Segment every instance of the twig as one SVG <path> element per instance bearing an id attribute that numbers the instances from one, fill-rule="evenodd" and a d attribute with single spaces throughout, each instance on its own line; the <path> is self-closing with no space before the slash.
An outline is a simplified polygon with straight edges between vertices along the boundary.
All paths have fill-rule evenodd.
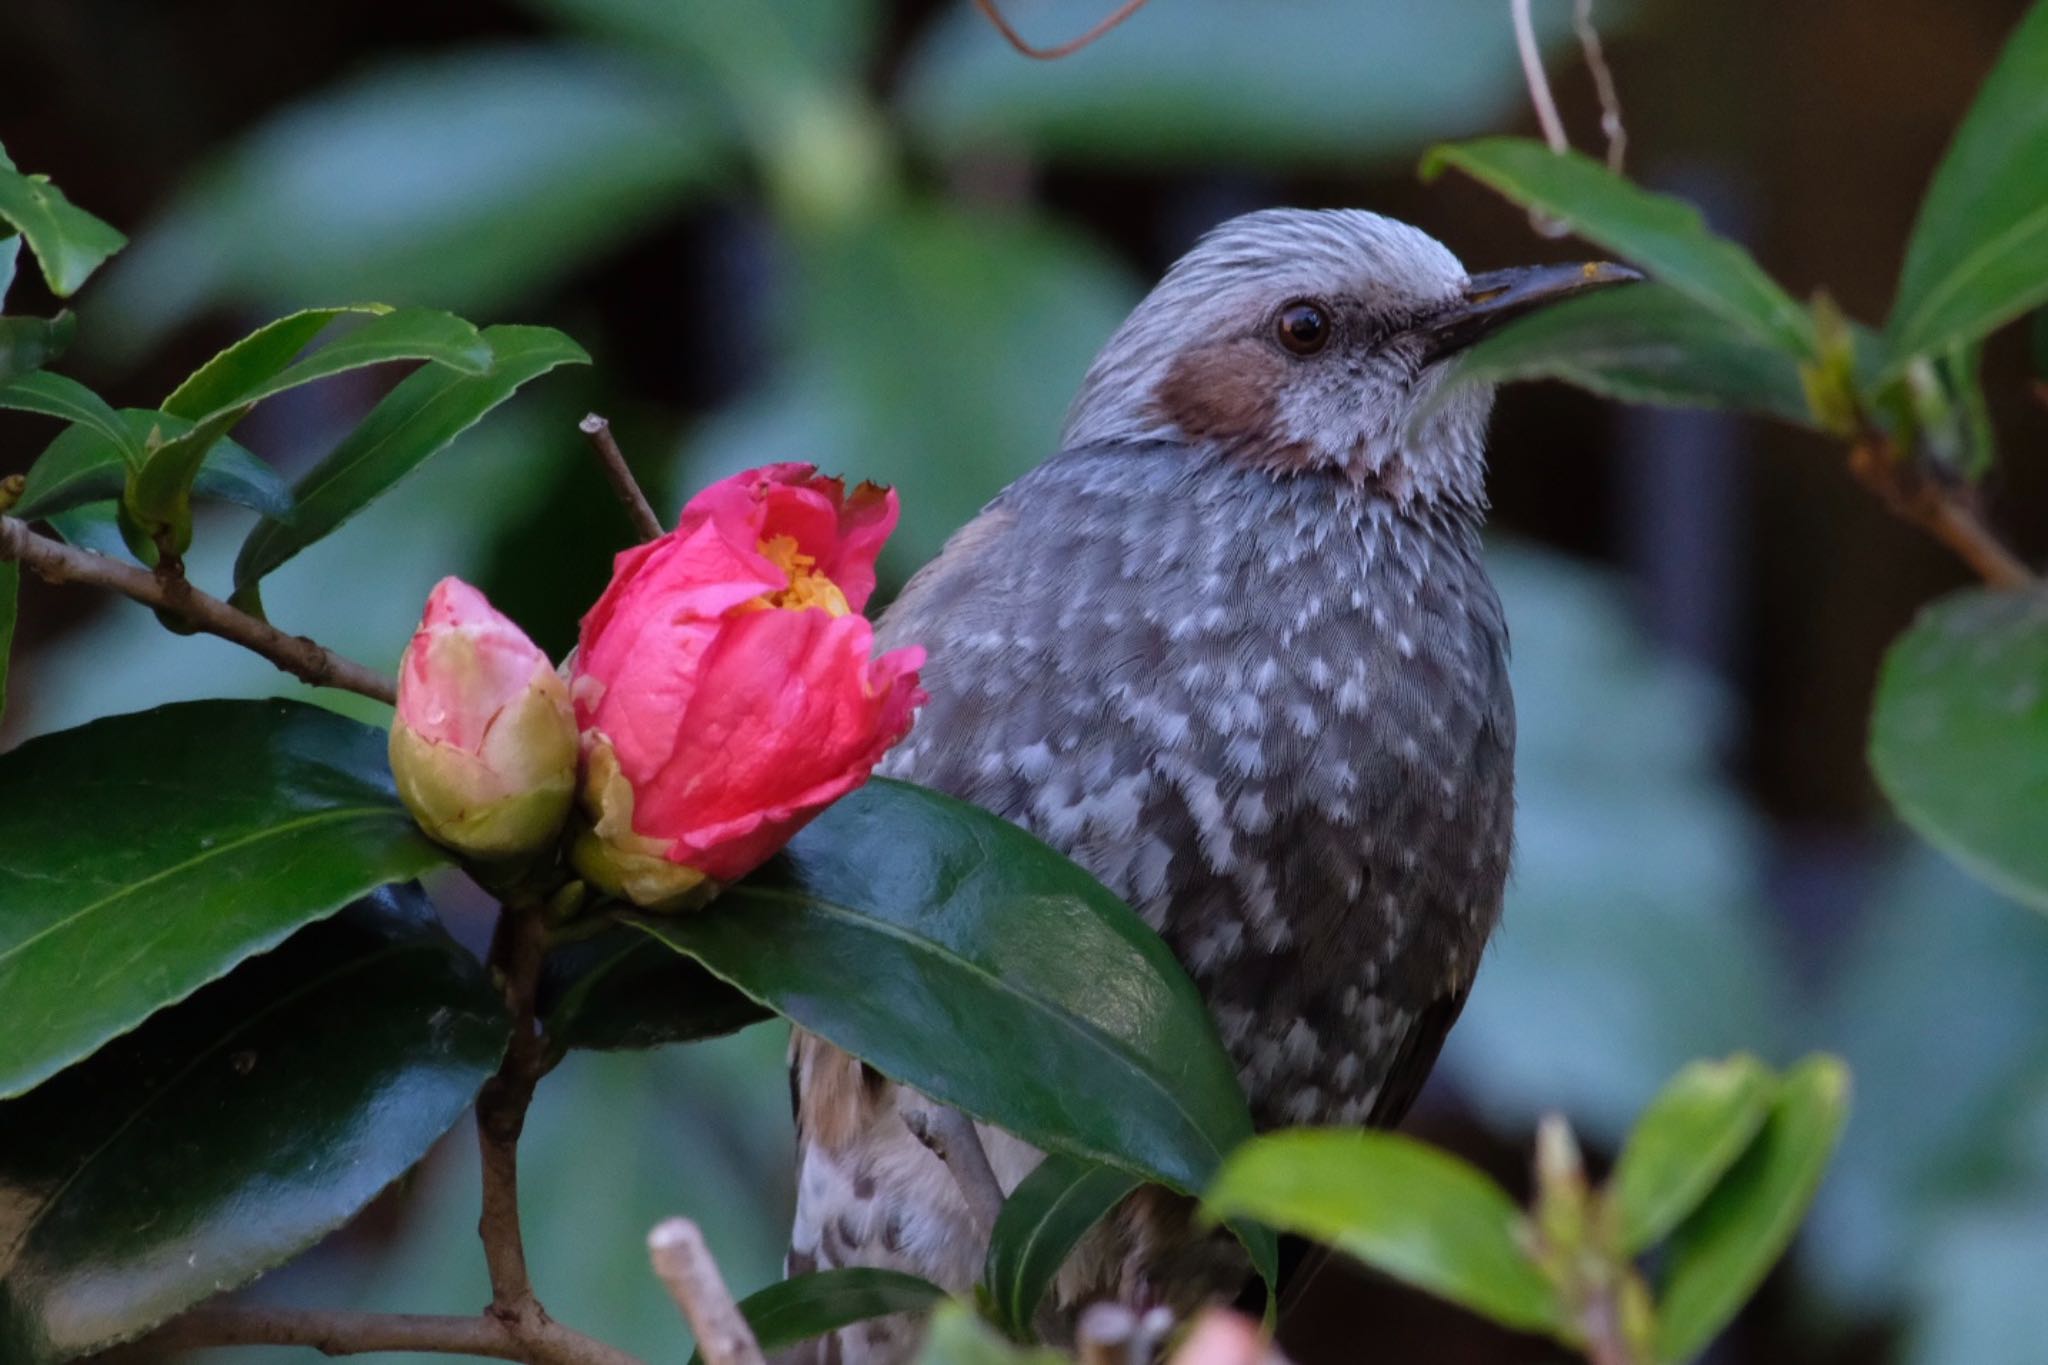
<path id="1" fill-rule="evenodd" d="M 638 536 L 643 541 L 656 539 L 664 533 L 662 523 L 631 471 L 610 429 L 607 418 L 591 412 L 580 421 L 579 429 L 586 437 L 606 477 Z"/>
<path id="2" fill-rule="evenodd" d="M 970 1118 L 959 1110 L 916 1102 L 904 1091 L 904 1099 L 899 1112 L 912 1134 L 946 1166 L 958 1187 L 979 1236 L 986 1239 L 994 1228 L 1005 1198 Z"/>
<path id="3" fill-rule="evenodd" d="M 247 1306 L 195 1308 L 130 1345 L 93 1357 L 104 1365 L 157 1358 L 167 1353 L 217 1347 L 264 1345 L 308 1347 L 330 1357 L 396 1350 L 456 1354 L 516 1361 L 542 1360 L 559 1365 L 642 1365 L 636 1358 L 549 1320 L 521 1334 L 494 1316 L 392 1315 Z"/>
<path id="4" fill-rule="evenodd" d="M 656 1226 L 647 1236 L 652 1268 L 689 1322 L 706 1365 L 765 1365 L 761 1348 L 725 1284 L 697 1226 L 685 1218 L 672 1218 Z"/>
<path id="5" fill-rule="evenodd" d="M 2026 563 L 2001 541 L 1966 502 L 1928 476 L 1913 469 L 1880 438 L 1867 437 L 1853 446 L 1848 460 L 1850 471 L 1900 518 L 1922 527 L 1956 554 L 1992 588 L 2019 588 L 2037 584 L 2039 579 Z"/>
<path id="6" fill-rule="evenodd" d="M 1006 19 L 994 0 L 974 0 L 978 9 L 1016 51 L 1028 57 L 1040 60 L 1057 60 L 1086 48 L 1128 19 L 1144 6 L 1147 0 L 1126 0 L 1113 12 L 1079 37 L 1052 47 L 1038 47 L 1025 40 Z"/>
<path id="7" fill-rule="evenodd" d="M 19 518 L 0 516 L 0 561 L 15 560 L 51 584 L 77 583 L 118 592 L 136 601 L 173 614 L 199 630 L 241 645 L 310 685 L 340 688 L 389 704 L 396 701 L 393 681 L 304 637 L 289 635 L 264 621 L 192 586 L 180 573 L 155 573 L 39 535 Z"/>
<path id="8" fill-rule="evenodd" d="M 1619 175 L 1623 168 L 1627 141 L 1618 92 L 1611 69 L 1605 58 L 1602 44 L 1592 20 L 1592 0 L 1575 0 L 1574 23 L 1584 58 L 1592 77 L 1601 111 L 1601 128 L 1606 141 L 1606 165 L 1610 172 Z"/>
<path id="9" fill-rule="evenodd" d="M 535 1087 L 553 1064 L 546 1040 L 535 1025 L 535 999 L 546 946 L 546 926 L 540 906 L 507 905 L 500 917 L 489 960 L 501 979 L 506 1005 L 513 1022 L 512 1037 L 498 1071 L 483 1087 L 475 1104 L 482 1169 L 482 1203 L 479 1227 L 493 1294 L 491 1312 L 511 1322 L 538 1310 L 525 1261 L 518 1205 L 517 1146 Z"/>
<path id="10" fill-rule="evenodd" d="M 1511 13 L 1518 51 L 1531 101 L 1546 142 L 1554 153 L 1562 154 L 1569 151 L 1569 141 L 1546 74 L 1534 29 L 1529 0 L 1510 0 Z M 1530 228 L 1544 236 L 1554 238 L 1564 236 L 1568 229 L 1562 220 L 1533 209 L 1529 213 Z"/>

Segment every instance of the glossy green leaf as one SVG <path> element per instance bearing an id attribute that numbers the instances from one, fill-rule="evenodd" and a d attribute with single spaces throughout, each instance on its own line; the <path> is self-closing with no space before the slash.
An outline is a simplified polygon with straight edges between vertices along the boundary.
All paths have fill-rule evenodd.
<path id="1" fill-rule="evenodd" d="M 269 338 L 261 331 L 214 359 L 168 399 L 166 410 L 194 419 L 187 429 L 151 450 L 127 493 L 126 503 L 144 524 L 167 522 L 179 529 L 179 541 L 189 538 L 189 495 L 202 462 L 212 447 L 264 399 L 308 383 L 364 367 L 404 360 L 430 361 L 471 377 L 489 372 L 495 355 L 473 325 L 448 313 L 420 308 L 380 312 L 361 326 L 293 364 L 284 347 L 306 323 Z M 209 399 L 217 403 L 211 411 L 198 406 Z"/>
<path id="2" fill-rule="evenodd" d="M 290 1257 L 342 1223 L 413 1165 L 464 1112 L 495 1067 L 509 1035 L 508 1021 L 479 964 L 448 938 L 417 888 L 393 886 L 300 933 L 28 1094 L 0 1106 L 0 1358 L 19 1365 L 48 1365 L 126 1339 Z"/>
<path id="3" fill-rule="evenodd" d="M 10 1023 L 0 1034 L 0 1097 L 28 1089 L 248 958 L 375 887 L 417 875 L 446 857 L 420 834 L 392 789 L 382 733 L 304 703 L 213 701 L 171 705 L 37 738 L 0 758 L 0 998 L 8 1002 Z"/>
<path id="4" fill-rule="evenodd" d="M 19 564 L 9 561 L 0 564 L 0 716 L 4 716 L 11 655 L 18 614 L 20 579 Z"/>
<path id="5" fill-rule="evenodd" d="M 601 1050 L 641 1049 L 720 1036 L 770 1017 L 772 1013 L 691 960 L 633 930 L 621 927 L 551 953 L 541 983 L 540 1009 L 551 1039 L 567 1047 Z"/>
<path id="6" fill-rule="evenodd" d="M 50 514 L 45 519 L 49 529 L 68 544 L 110 557 L 122 557 L 129 553 L 118 528 L 118 502 L 109 500 L 84 505 L 67 511 Z"/>
<path id="7" fill-rule="evenodd" d="M 111 444 L 128 468 L 140 467 L 144 453 L 142 444 L 119 414 L 97 395 L 75 380 L 42 370 L 0 384 L 0 407 L 52 416 L 94 430 Z"/>
<path id="8" fill-rule="evenodd" d="M 1659 1298 L 1656 1346 L 1659 1359 L 1676 1365 L 1701 1353 L 1752 1294 L 1791 1241 L 1821 1181 L 1848 1113 L 1849 1073 L 1836 1058 L 1815 1055 L 1786 1072 L 1765 1123 L 1749 1149 L 1674 1236 Z"/>
<path id="9" fill-rule="evenodd" d="M 1621 401 L 1676 407 L 1705 407 L 1755 411 L 1801 425 L 1813 424 L 1793 358 L 1666 285 L 1647 283 L 1590 295 L 1537 312 L 1475 345 L 1460 358 L 1453 383 L 1557 379 Z"/>
<path id="10" fill-rule="evenodd" d="M 35 255 L 49 289 L 61 298 L 71 295 L 107 258 L 125 245 L 126 238 L 106 223 L 74 206 L 46 176 L 23 174 L 0 151 L 0 220 L 12 224 Z"/>
<path id="11" fill-rule="evenodd" d="M 1234 0 L 1178 0 L 1169 13 L 1145 12 L 1081 52 L 1051 63 L 1021 59 L 969 4 L 952 5 L 934 19 L 909 58 L 902 98 L 910 127 L 928 145 L 947 154 L 1024 153 L 1125 166 L 1233 162 L 1269 170 L 1279 161 L 1316 162 L 1354 171 L 1378 159 L 1404 157 L 1426 140 L 1481 133 L 1515 115 L 1522 85 L 1512 28 L 1491 0 L 1291 0 L 1279 5 Z M 1046 44 L 1087 32 L 1111 9 L 1099 0 L 1036 0 L 1005 10 L 1027 37 Z M 1541 4 L 1534 9 L 1539 38 L 1547 45 L 1570 36 L 1568 8 Z M 1611 34 L 1621 7 L 1607 5 L 1600 18 Z"/>
<path id="12" fill-rule="evenodd" d="M 1051 1350 L 1018 1347 L 997 1334 L 966 1305 L 956 1302 L 942 1305 L 933 1315 L 917 1365 L 1069 1365 L 1067 1358 Z"/>
<path id="13" fill-rule="evenodd" d="M 1911 628 L 1893 644 L 1880 676 L 1872 724 L 1871 761 L 1877 780 L 1901 817 L 1920 834 L 1990 884 L 2040 909 L 2048 910 L 2048 843 L 2041 838 L 2040 812 L 2048 807 L 2048 597 L 2037 591 L 1971 591 L 1951 595 L 1924 610 Z"/>
<path id="14" fill-rule="evenodd" d="M 993 1230 L 981 1282 L 989 1294 L 991 1314 L 1000 1328 L 1017 1340 L 1033 1340 L 1036 1309 L 1075 1245 L 1143 1182 L 1133 1174 L 1113 1167 L 1052 1153 L 1020 1183 L 1005 1202 Z"/>
<path id="15" fill-rule="evenodd" d="M 1887 332 L 1894 370 L 1915 355 L 1934 354 L 1972 340 L 2048 301 L 2048 98 L 2048 4 L 2035 3 L 2013 32 L 1935 174 L 1913 231 Z"/>
<path id="16" fill-rule="evenodd" d="M 57 358 L 68 348 L 76 330 L 74 314 L 65 312 L 52 319 L 0 316 L 0 382 L 40 369 Z"/>
<path id="17" fill-rule="evenodd" d="M 901 1313 L 924 1313 L 948 1298 L 944 1291 L 927 1281 L 902 1272 L 871 1268 L 847 1268 L 796 1276 L 749 1295 L 737 1305 L 764 1351 L 775 1352 L 860 1321 Z M 691 1365 L 702 1365 L 700 1352 L 691 1355 Z"/>
<path id="18" fill-rule="evenodd" d="M 127 468 L 118 449 L 96 427 L 73 425 L 57 435 L 29 471 L 28 483 L 16 515 L 44 518 L 91 502 L 120 498 L 126 486 Z M 222 439 L 206 453 L 193 489 L 283 520 L 291 515 L 290 488 L 268 464 L 234 441 Z M 191 426 L 186 420 L 148 409 L 121 409 L 117 414 L 136 442 L 146 447 L 152 438 L 180 434 Z"/>
<path id="19" fill-rule="evenodd" d="M 1692 1213 L 1753 1140 L 1768 1115 L 1777 1091 L 1777 1080 L 1759 1060 L 1746 1054 L 1724 1060 L 1688 1064 L 1654 1099 L 1630 1133 L 1605 1188 L 1619 1215 L 1623 1250 L 1633 1257 L 1662 1239 Z"/>
<path id="20" fill-rule="evenodd" d="M 1224 1155 L 1252 1132 L 1246 1104 L 1201 998 L 1162 941 L 1092 877 L 1018 828 L 963 802 L 907 784 L 876 779 L 830 807 L 763 870 L 731 887 L 705 912 L 635 920 L 644 931 L 699 961 L 749 995 L 888 1075 L 1044 1148 L 1118 1166 L 1188 1193 L 1204 1188 Z"/>
<path id="21" fill-rule="evenodd" d="M 1811 319 L 1739 244 L 1712 233 L 1695 207 L 1675 198 L 1646 191 L 1577 152 L 1555 153 L 1541 142 L 1515 138 L 1490 138 L 1432 149 L 1422 166 L 1425 179 L 1435 178 L 1446 166 L 1459 169 L 1513 201 L 1558 218 L 1580 236 L 1644 268 L 1659 281 L 1730 322 L 1766 346 L 1801 360 L 1814 355 L 1816 344 Z"/>
<path id="22" fill-rule="evenodd" d="M 492 350 L 493 366 L 488 374 L 468 375 L 435 366 L 417 371 L 398 384 L 342 442 L 294 486 L 295 510 L 289 523 L 268 518 L 251 530 L 235 564 L 235 589 L 241 593 L 310 544 L 326 536 L 507 399 L 525 383 L 561 365 L 589 363 L 587 354 L 563 333 L 545 327 L 493 326 L 480 333 Z"/>
<path id="23" fill-rule="evenodd" d="M 1205 1208 L 1212 1216 L 1246 1216 L 1334 1247 L 1394 1277 L 1514 1329 L 1555 1333 L 1564 1329 L 1568 1316 L 1555 1288 L 1522 1248 L 1522 1214 L 1496 1184 L 1465 1162 L 1398 1134 L 1364 1131 L 1299 1129 L 1262 1136 L 1233 1155 L 1206 1197 Z"/>
<path id="24" fill-rule="evenodd" d="M 230 345 L 188 376 L 161 404 L 162 411 L 194 421 L 236 404 L 250 390 L 279 374 L 334 321 L 348 312 L 377 316 L 390 311 L 386 305 L 371 304 L 345 307 L 304 309 L 274 320 Z"/>

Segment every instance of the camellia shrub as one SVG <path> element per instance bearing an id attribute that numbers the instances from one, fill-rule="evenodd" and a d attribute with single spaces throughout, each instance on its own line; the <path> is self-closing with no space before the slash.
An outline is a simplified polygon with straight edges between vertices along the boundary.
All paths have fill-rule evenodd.
<path id="1" fill-rule="evenodd" d="M 451 578 L 433 589 L 395 681 L 266 619 L 262 582 L 550 370 L 588 360 L 561 332 L 373 304 L 294 312 L 232 344 L 149 408 L 118 409 L 57 371 L 73 319 L 0 316 L 0 404 L 59 424 L 31 470 L 0 487 L 0 685 L 22 575 L 107 589 L 152 609 L 167 628 L 233 640 L 310 685 L 389 706 L 383 726 L 305 701 L 210 699 L 108 718 L 25 742 L 0 762 L 0 1361 L 53 1365 L 143 1337 L 161 1349 L 275 1343 L 622 1365 L 599 1324 L 556 1321 L 528 1273 L 520 1234 L 518 1140 L 531 1098 L 570 1049 L 688 1045 L 776 1013 L 938 1101 L 1019 1135 L 1050 1154 L 1003 1202 L 973 1303 L 899 1273 L 848 1269 L 795 1277 L 734 1306 L 693 1228 L 662 1224 L 649 1247 L 715 1365 L 880 1315 L 932 1311 L 931 1362 L 1034 1360 L 1033 1319 L 1069 1249 L 1122 1199 L 1148 1182 L 1198 1199 L 1274 1283 L 1280 1230 L 1317 1239 L 1468 1309 L 1609 1364 L 1696 1359 L 1789 1245 L 1847 1117 L 1848 1074 L 1827 1056 L 1775 1070 L 1746 1055 L 1688 1066 L 1645 1110 L 1604 1182 L 1590 1180 L 1561 1118 L 1539 1130 L 1530 1207 L 1460 1160 L 1395 1134 L 1306 1129 L 1258 1137 L 1212 1021 L 1165 944 L 1096 880 L 1019 829 L 950 797 L 869 774 L 915 721 L 921 650 L 876 654 L 866 608 L 900 494 L 777 463 L 702 489 L 669 528 L 639 498 L 601 420 L 583 426 L 634 527 L 568 658 L 552 660 L 475 588 Z M 1475 349 L 1466 380 L 1552 375 L 1622 399 L 1760 410 L 1841 438 L 1855 476 L 1966 559 L 1988 587 L 1936 605 L 1900 644 L 1880 686 L 1872 752 L 1878 776 L 1910 823 L 2000 884 L 2048 905 L 2040 825 L 2048 619 L 2037 577 L 1990 533 L 1972 490 L 1994 458 L 1978 370 L 1983 337 L 2048 298 L 2048 5 L 2032 7 L 1928 193 L 1892 319 L 1880 332 L 1791 297 L 1693 213 L 1579 157 L 1508 139 L 1440 148 L 1428 168 L 1456 167 L 1642 267 L 1659 282 L 1545 312 Z M 480 1247 L 493 1299 L 475 1315 L 334 1313 L 221 1299 L 345 1223 L 473 1110 L 481 1150 Z M 59 298 L 78 290 L 123 238 L 0 154 L 0 300 L 26 258 Z M 394 363 L 415 367 L 291 485 L 235 434 L 256 406 L 302 385 Z M 1181 1325 L 1130 1315 L 1097 1336 L 1134 1361 L 1170 1338 L 1183 1365 L 1240 1365 L 1268 1349 L 1257 1324 L 1225 1315 Z M 222 597 L 186 577 L 196 505 L 217 498 L 257 511 Z M 447 933 L 420 880 L 457 869 L 499 905 L 488 953 L 474 956 Z"/>

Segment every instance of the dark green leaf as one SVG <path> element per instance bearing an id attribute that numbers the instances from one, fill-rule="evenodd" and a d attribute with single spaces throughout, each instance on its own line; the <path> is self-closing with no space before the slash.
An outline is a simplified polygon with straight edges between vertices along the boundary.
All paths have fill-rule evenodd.
<path id="1" fill-rule="evenodd" d="M 772 1016 L 768 1011 L 696 963 L 630 929 L 618 928 L 551 954 L 542 980 L 540 1007 L 551 1038 L 568 1047 L 602 1050 L 639 1049 L 720 1036 Z"/>
<path id="2" fill-rule="evenodd" d="M 1623 1250 L 1633 1257 L 1662 1239 L 1698 1206 L 1719 1180 L 1748 1147 L 1768 1115 L 1777 1090 L 1777 1079 L 1754 1057 L 1741 1054 L 1723 1061 L 1690 1063 L 1655 1098 L 1629 1134 L 1606 1188 L 1619 1213 Z"/>
<path id="3" fill-rule="evenodd" d="M 444 861 L 397 800 L 387 768 L 384 734 L 312 706 L 284 701 L 213 701 L 172 705 L 36 738 L 0 759 L 0 998 L 8 1001 L 9 1026 L 0 1032 L 0 1096 L 26 1090 L 248 958 L 375 887 L 416 875 Z"/>
<path id="4" fill-rule="evenodd" d="M 416 887 L 391 887 L 294 936 L 23 1097 L 0 1104 L 0 1358 L 23 1365 L 49 1365 L 127 1338 L 290 1257 L 347 1219 L 416 1161 L 461 1116 L 498 1061 L 510 1031 L 500 1003 L 478 964 L 447 937 Z"/>
<path id="5" fill-rule="evenodd" d="M 102 221 L 70 204 L 61 191 L 44 176 L 22 174 L 0 153 L 0 220 L 13 224 L 35 254 L 50 291 L 64 298 L 79 288 L 107 257 L 123 248 L 126 237 Z"/>
<path id="6" fill-rule="evenodd" d="M 1300 1129 L 1262 1136 L 1233 1155 L 1205 1199 L 1205 1210 L 1218 1217 L 1245 1216 L 1328 1244 L 1392 1276 L 1517 1330 L 1559 1332 L 1568 1320 L 1556 1289 L 1522 1248 L 1522 1215 L 1499 1187 L 1471 1165 L 1405 1137 L 1385 1132 Z"/>
<path id="7" fill-rule="evenodd" d="M 120 498 L 128 475 L 120 451 L 96 428 L 76 424 L 58 434 L 28 473 L 28 484 L 16 515 L 44 518 L 87 503 Z M 282 519 L 290 518 L 292 504 L 290 490 L 272 468 L 247 449 L 230 440 L 220 440 L 206 453 L 194 490 Z M 176 435 L 190 428 L 188 422 L 150 409 L 122 409 L 117 415 L 139 445 L 146 445 L 153 436 Z"/>
<path id="8" fill-rule="evenodd" d="M 298 386 L 360 368 L 402 360 L 428 360 L 465 375 L 484 375 L 494 363 L 494 354 L 473 325 L 450 314 L 424 309 L 383 311 L 348 334 L 293 364 L 284 348 L 319 315 L 296 315 L 270 336 L 265 328 L 214 359 L 167 400 L 166 410 L 192 418 L 192 425 L 152 450 L 127 493 L 126 503 L 144 524 L 168 523 L 178 530 L 179 548 L 189 535 L 189 495 L 203 460 L 214 445 L 262 400 Z M 208 398 L 219 400 L 211 411 L 197 405 Z"/>
<path id="9" fill-rule="evenodd" d="M 0 716 L 4 716 L 10 660 L 17 619 L 20 582 L 19 564 L 9 561 L 0 564 Z"/>
<path id="10" fill-rule="evenodd" d="M 0 234 L 0 308 L 4 308 L 6 298 L 12 286 L 22 240 L 17 233 Z"/>
<path id="11" fill-rule="evenodd" d="M 52 531 L 68 544 L 110 557 L 122 557 L 129 553 L 118 526 L 118 502 L 109 500 L 86 504 L 68 511 L 51 514 L 44 518 Z"/>
<path id="12" fill-rule="evenodd" d="M 376 315 L 389 311 L 384 305 L 305 309 L 277 319 L 229 346 L 187 377 L 161 404 L 163 412 L 195 421 L 245 400 L 241 396 L 280 373 L 336 319 L 348 312 Z"/>
<path id="13" fill-rule="evenodd" d="M 1447 166 L 1456 167 L 1514 201 L 1558 218 L 1582 237 L 1641 266 L 1661 282 L 1737 326 L 1761 343 L 1795 358 L 1810 358 L 1817 348 L 1811 319 L 1758 265 L 1743 247 L 1710 231 L 1696 208 L 1675 198 L 1646 191 L 1577 152 L 1555 153 L 1542 143 L 1518 138 L 1490 138 L 1432 149 L 1422 165 L 1424 178 L 1434 178 Z"/>
<path id="14" fill-rule="evenodd" d="M 928 1330 L 924 1348 L 917 1358 L 917 1365 L 1070 1365 L 1065 1358 L 1053 1351 L 1015 1346 L 996 1334 L 970 1309 L 958 1302 L 942 1305 L 934 1315 Z"/>
<path id="15" fill-rule="evenodd" d="M 1474 346 L 1459 361 L 1455 382 L 1502 382 L 1540 378 L 1558 379 L 1622 401 L 1677 407 L 1710 407 L 1757 411 L 1800 425 L 1813 424 L 1794 359 L 1665 285 L 1647 283 L 1591 295 L 1537 312 Z"/>
<path id="16" fill-rule="evenodd" d="M 112 445 L 128 468 L 139 467 L 144 454 L 142 445 L 119 414 L 89 389 L 75 381 L 43 370 L 0 384 L 0 407 L 52 416 L 95 430 Z"/>
<path id="17" fill-rule="evenodd" d="M 1938 354 L 1959 343 L 1970 342 L 2048 300 L 2048 98 L 2048 5 L 2036 3 L 2018 24 L 1936 172 L 1914 228 L 1887 333 L 1894 370 L 1913 356 Z"/>
<path id="18" fill-rule="evenodd" d="M 266 574 L 332 531 L 511 396 L 524 383 L 563 364 L 589 363 L 587 354 L 564 334 L 545 327 L 493 326 L 481 332 L 495 359 L 491 373 L 471 376 L 432 366 L 409 376 L 375 407 L 366 419 L 294 486 L 295 511 L 289 523 L 267 518 L 252 530 L 236 561 L 235 584 L 238 594 L 255 586 Z"/>
<path id="19" fill-rule="evenodd" d="M 1769 1116 L 1754 1142 L 1704 1203 L 1676 1232 L 1659 1300 L 1656 1346 L 1660 1361 L 1683 1362 L 1700 1353 L 1755 1290 L 1789 1244 L 1822 1179 L 1847 1114 L 1850 1081 L 1845 1067 L 1833 1057 L 1817 1056 L 1803 1061 L 1784 1076 Z"/>
<path id="20" fill-rule="evenodd" d="M 992 1234 L 983 1276 L 996 1324 L 1016 1340 L 1033 1340 L 1036 1309 L 1071 1252 L 1085 1234 L 1142 1183 L 1134 1174 L 1112 1167 L 1055 1154 L 1049 1155 L 1020 1183 L 1005 1202 Z"/>
<path id="21" fill-rule="evenodd" d="M 65 312 L 52 319 L 28 317 L 0 317 L 0 382 L 40 369 L 60 356 L 69 345 L 75 333 L 75 318 L 70 312 Z"/>
<path id="22" fill-rule="evenodd" d="M 950 797 L 902 783 L 876 780 L 831 806 L 767 867 L 732 887 L 704 912 L 635 921 L 640 927 L 799 1024 L 906 1084 L 1042 1147 L 1121 1167 L 1188 1193 L 1204 1188 L 1225 1153 L 1251 1135 L 1250 1119 L 1231 1064 L 1194 987 L 1158 936 L 1088 874 L 1013 825 Z"/>
<path id="23" fill-rule="evenodd" d="M 948 1298 L 944 1291 L 927 1281 L 902 1272 L 871 1268 L 848 1268 L 796 1276 L 751 1294 L 738 1305 L 764 1351 L 771 1352 L 804 1342 L 850 1324 L 900 1313 L 924 1313 Z M 701 1351 L 691 1356 L 691 1365 L 701 1365 Z"/>
<path id="24" fill-rule="evenodd" d="M 1990 884 L 2040 909 L 2048 909 L 2048 842 L 2041 838 L 2040 812 L 2048 808 L 2048 597 L 2037 591 L 1977 591 L 1955 594 L 1927 608 L 1890 650 L 1880 677 L 1872 723 L 1871 760 L 1875 776 L 1901 817 L 1918 832 Z"/>

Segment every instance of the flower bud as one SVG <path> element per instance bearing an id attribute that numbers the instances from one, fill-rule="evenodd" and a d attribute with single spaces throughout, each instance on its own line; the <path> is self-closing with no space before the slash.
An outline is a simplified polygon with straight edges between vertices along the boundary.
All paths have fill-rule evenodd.
<path id="1" fill-rule="evenodd" d="M 578 742 L 567 686 L 538 647 L 470 585 L 448 577 L 436 585 L 402 661 L 389 752 L 399 794 L 424 831 L 436 841 L 477 859 L 503 859 L 538 851 L 556 838 L 574 797 Z"/>

